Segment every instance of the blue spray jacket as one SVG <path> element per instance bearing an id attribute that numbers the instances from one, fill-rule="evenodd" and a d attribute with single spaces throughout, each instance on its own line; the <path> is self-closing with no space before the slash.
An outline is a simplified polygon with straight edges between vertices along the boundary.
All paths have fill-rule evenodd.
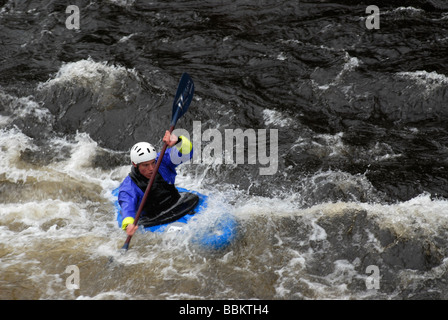
<path id="1" fill-rule="evenodd" d="M 135 216 L 137 212 L 144 194 L 144 193 L 133 181 L 129 175 L 123 180 L 119 188 L 118 201 L 121 208 L 121 214 L 123 219 L 122 228 L 124 231 L 128 225 L 134 223 Z M 170 184 L 174 184 L 177 174 L 176 169 L 178 165 L 191 159 L 193 155 L 193 150 L 191 142 L 185 136 L 180 136 L 181 142 L 180 146 L 176 145 L 176 148 L 170 148 L 166 150 L 158 171 L 164 180 Z M 160 152 L 156 158 L 156 162 L 160 156 Z M 145 215 L 143 211 L 141 215 Z"/>

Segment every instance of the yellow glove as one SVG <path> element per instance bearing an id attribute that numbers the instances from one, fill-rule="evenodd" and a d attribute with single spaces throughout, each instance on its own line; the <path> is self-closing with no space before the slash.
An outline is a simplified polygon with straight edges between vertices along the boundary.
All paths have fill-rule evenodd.
<path id="1" fill-rule="evenodd" d="M 122 222 L 122 230 L 126 230 L 126 229 L 129 224 L 133 224 L 134 222 L 134 218 L 130 217 L 125 218 Z"/>
<path id="2" fill-rule="evenodd" d="M 179 136 L 178 141 L 180 140 L 181 143 L 179 147 L 179 143 L 175 145 L 179 152 L 180 152 L 183 154 L 187 154 L 191 152 L 193 146 L 192 145 L 191 141 L 184 136 L 180 135 L 182 136 Z"/>

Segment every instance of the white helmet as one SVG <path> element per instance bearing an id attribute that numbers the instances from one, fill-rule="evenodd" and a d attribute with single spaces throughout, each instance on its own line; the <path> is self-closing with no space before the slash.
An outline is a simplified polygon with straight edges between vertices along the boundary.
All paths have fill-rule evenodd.
<path id="1" fill-rule="evenodd" d="M 156 151 L 154 147 L 150 144 L 146 142 L 139 142 L 134 145 L 131 149 L 130 153 L 130 157 L 132 162 L 137 165 L 137 164 L 148 161 L 153 160 L 156 158 Z"/>

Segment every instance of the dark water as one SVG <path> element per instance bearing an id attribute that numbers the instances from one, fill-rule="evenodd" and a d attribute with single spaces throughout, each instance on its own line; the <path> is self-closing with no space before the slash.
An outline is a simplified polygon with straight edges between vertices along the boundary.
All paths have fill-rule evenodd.
<path id="1" fill-rule="evenodd" d="M 9 1 L 0 1 L 0 143 L 1 149 L 0 208 L 0 298 L 5 299 L 252 299 L 447 299 L 448 175 L 446 171 L 448 156 L 448 4 L 444 1 L 374 1 L 380 12 L 378 30 L 366 27 L 368 3 L 361 1 L 112 1 Z M 119 249 L 126 237 L 116 226 L 109 194 L 129 172 L 128 148 L 142 139 L 161 147 L 161 138 L 171 119 L 171 104 L 181 73 L 188 72 L 196 82 L 195 100 L 177 126 L 194 134 L 194 122 L 200 123 L 200 132 L 215 128 L 224 136 L 227 129 L 267 129 L 266 143 L 277 132 L 278 153 L 275 174 L 260 175 L 261 163 L 226 164 L 204 157 L 180 168 L 178 185 L 206 193 L 212 197 L 211 212 L 200 219 L 198 225 L 209 225 L 223 211 L 234 214 L 239 223 L 239 240 L 221 253 L 204 252 L 190 244 L 188 234 L 181 237 L 142 235 L 133 241 L 133 249 L 110 270 L 103 272 L 107 259 Z M 71 264 L 80 267 L 80 289 L 67 289 L 65 269 Z M 68 4 L 80 7 L 80 29 L 67 29 Z M 369 289 L 367 266 L 376 266 L 379 271 L 379 288 Z M 198 149 L 203 151 L 210 142 L 203 137 Z M 268 142 L 267 153 L 275 150 Z"/>

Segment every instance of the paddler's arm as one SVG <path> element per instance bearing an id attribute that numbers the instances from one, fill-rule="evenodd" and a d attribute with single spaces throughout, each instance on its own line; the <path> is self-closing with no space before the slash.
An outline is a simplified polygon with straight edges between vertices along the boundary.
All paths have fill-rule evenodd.
<path id="1" fill-rule="evenodd" d="M 134 218 L 138 200 L 133 196 L 129 193 L 124 191 L 119 191 L 118 201 L 121 208 L 121 214 L 124 218 L 122 222 L 121 228 L 126 231 L 127 235 L 133 235 L 138 228 L 138 226 L 135 226 L 134 223 L 135 219 Z"/>
<path id="2" fill-rule="evenodd" d="M 182 135 L 178 137 L 171 135 L 171 138 L 169 146 L 173 146 L 176 148 L 170 148 L 166 150 L 161 166 L 159 170 L 165 180 L 169 183 L 173 184 L 175 179 L 176 173 L 176 167 L 182 163 L 189 161 L 193 156 L 193 146 L 189 139 Z"/>
<path id="3" fill-rule="evenodd" d="M 167 131 L 164 138 L 164 141 L 170 148 L 166 150 L 161 164 L 159 168 L 159 172 L 165 181 L 170 184 L 174 184 L 177 173 L 176 172 L 176 167 L 181 164 L 191 159 L 193 155 L 193 147 L 190 141 L 186 137 L 181 135 L 179 138 L 172 134 L 170 137 L 169 131 Z M 175 146 L 175 148 L 171 148 L 171 146 Z"/>

